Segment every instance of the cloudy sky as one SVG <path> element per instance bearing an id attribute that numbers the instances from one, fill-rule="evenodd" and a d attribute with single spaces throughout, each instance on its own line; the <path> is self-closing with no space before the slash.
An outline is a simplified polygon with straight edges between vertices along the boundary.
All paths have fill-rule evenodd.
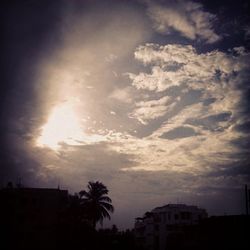
<path id="1" fill-rule="evenodd" d="M 2 44 L 2 80 L 0 84 L 0 108 L 1 158 L 0 181 L 2 187 L 10 180 L 16 183 L 20 178 L 24 185 L 40 187 L 62 187 L 73 193 L 84 189 L 89 180 L 98 180 L 107 185 L 116 210 L 112 220 L 108 225 L 116 223 L 120 228 L 132 227 L 134 218 L 155 207 L 169 203 L 180 203 L 193 204 L 206 208 L 209 214 L 236 214 L 244 212 L 244 184 L 250 184 L 249 154 L 250 120 L 249 111 L 250 89 L 249 80 L 250 64 L 249 47 L 250 37 L 249 6 L 246 1 L 205 1 L 137 0 L 132 1 L 59 0 L 51 1 L 28 0 L 18 1 L 13 0 L 1 2 Z"/>

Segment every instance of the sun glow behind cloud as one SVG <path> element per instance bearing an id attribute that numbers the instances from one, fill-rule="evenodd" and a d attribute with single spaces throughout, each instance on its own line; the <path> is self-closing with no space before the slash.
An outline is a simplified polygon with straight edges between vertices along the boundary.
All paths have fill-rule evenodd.
<path id="1" fill-rule="evenodd" d="M 38 138 L 37 143 L 40 146 L 47 146 L 53 149 L 58 149 L 58 148 L 62 142 L 67 143 L 73 145 L 79 145 L 79 141 L 83 140 L 83 129 L 79 119 L 76 113 L 72 104 L 68 103 L 64 103 L 55 107 L 52 111 L 48 119 L 48 121 L 42 128 L 42 135 Z"/>
<path id="2" fill-rule="evenodd" d="M 89 134 L 85 133 L 84 128 L 81 121 L 81 116 L 77 112 L 77 108 L 75 103 L 69 101 L 62 104 L 55 106 L 52 110 L 50 114 L 47 122 L 42 128 L 42 133 L 38 138 L 36 142 L 37 146 L 42 147 L 48 147 L 54 150 L 59 150 L 62 144 L 67 144 L 73 146 L 86 144 L 90 144 L 99 142 L 107 140 L 105 136 L 96 134 Z"/>

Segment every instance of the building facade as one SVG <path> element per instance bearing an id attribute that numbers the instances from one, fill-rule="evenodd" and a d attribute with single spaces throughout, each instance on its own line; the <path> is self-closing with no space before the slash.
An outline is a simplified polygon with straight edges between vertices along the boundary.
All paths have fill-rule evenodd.
<path id="1" fill-rule="evenodd" d="M 50 249 L 49 247 L 56 249 L 56 235 L 64 218 L 64 214 L 67 208 L 68 200 L 68 191 L 66 190 L 43 188 L 5 188 L 0 190 L 0 198 L 1 202 L 0 213 L 1 231 L 3 232 L 4 248 L 2 249 L 15 249 L 16 245 L 20 249 Z M 37 243 L 36 247 L 33 243 Z"/>
<path id="2" fill-rule="evenodd" d="M 183 204 L 169 204 L 164 206 L 155 208 L 151 212 L 147 212 L 142 218 L 136 218 L 135 225 L 135 234 L 136 240 L 138 244 L 146 249 L 151 250 L 163 250 L 168 249 L 168 245 L 173 241 L 175 237 L 179 239 L 181 234 L 183 233 L 186 226 L 194 225 L 198 225 L 203 219 L 207 218 L 207 211 L 196 206 L 191 206 Z"/>

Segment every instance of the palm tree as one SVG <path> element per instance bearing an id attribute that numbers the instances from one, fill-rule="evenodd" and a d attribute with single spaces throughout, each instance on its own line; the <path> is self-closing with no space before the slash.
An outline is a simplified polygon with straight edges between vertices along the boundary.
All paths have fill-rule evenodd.
<path id="1" fill-rule="evenodd" d="M 114 208 L 111 203 L 112 203 L 112 201 L 107 195 L 109 191 L 105 185 L 98 181 L 94 182 L 88 182 L 87 191 L 83 190 L 79 192 L 80 198 L 80 203 L 88 219 L 93 227 L 94 229 L 96 226 L 97 222 L 99 222 L 102 224 L 104 218 L 108 218 L 109 219 L 111 218 L 109 212 L 114 212 Z"/>

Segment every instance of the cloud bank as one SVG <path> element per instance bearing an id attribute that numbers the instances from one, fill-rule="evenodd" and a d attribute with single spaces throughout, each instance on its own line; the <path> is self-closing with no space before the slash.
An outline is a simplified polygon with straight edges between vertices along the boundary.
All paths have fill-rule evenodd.
<path id="1" fill-rule="evenodd" d="M 180 1 L 168 1 L 163 5 L 158 4 L 154 2 L 149 2 L 148 7 L 148 16 L 152 19 L 154 28 L 158 32 L 165 34 L 170 34 L 172 30 L 179 32 L 183 36 L 191 40 L 201 39 L 207 43 L 214 43 L 220 40 L 222 38 L 213 30 L 213 22 L 216 16 L 210 13 L 203 10 L 202 4 L 196 2 L 179 0 Z"/>

